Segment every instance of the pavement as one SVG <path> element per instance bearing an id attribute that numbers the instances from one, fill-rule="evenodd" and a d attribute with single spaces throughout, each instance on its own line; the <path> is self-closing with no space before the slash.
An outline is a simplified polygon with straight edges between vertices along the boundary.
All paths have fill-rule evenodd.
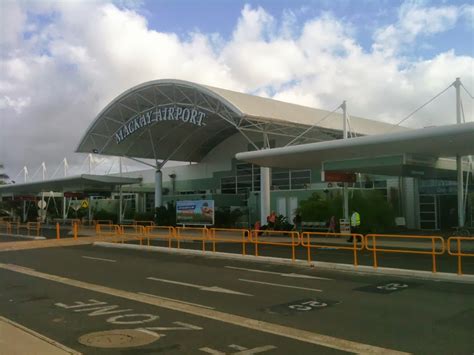
<path id="1" fill-rule="evenodd" d="M 474 285 L 441 281 L 421 280 L 398 276 L 366 275 L 287 265 L 258 264 L 250 261 L 218 259 L 212 257 L 102 248 L 88 244 L 78 245 L 3 251 L 0 254 L 0 314 L 5 318 L 75 351 L 90 354 L 149 354 L 153 353 L 180 354 L 316 354 L 360 353 L 367 354 L 413 353 L 428 354 L 472 354 L 474 350 L 472 327 L 474 323 Z M 17 244 L 45 243 L 47 241 L 21 241 Z M 6 336 L 0 332 L 0 339 Z"/>

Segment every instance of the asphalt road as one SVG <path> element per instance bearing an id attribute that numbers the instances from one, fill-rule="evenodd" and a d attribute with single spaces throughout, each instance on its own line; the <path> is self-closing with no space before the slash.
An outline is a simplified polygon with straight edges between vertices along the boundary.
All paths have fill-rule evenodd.
<path id="1" fill-rule="evenodd" d="M 474 350 L 472 327 L 474 323 L 474 285 L 444 282 L 412 280 L 404 278 L 323 271 L 306 268 L 267 265 L 197 256 L 174 255 L 152 252 L 110 249 L 93 246 L 67 247 L 1 252 L 0 260 L 0 314 L 76 350 L 86 353 L 141 353 L 198 354 L 211 353 L 328 354 L 359 351 L 366 354 L 371 350 L 387 353 L 391 350 L 424 354 L 472 354 Z M 150 344 L 134 347 L 102 348 L 80 344 L 79 337 L 95 332 L 137 330 L 154 338 Z M 98 342 L 116 344 L 111 337 L 106 337 Z"/>

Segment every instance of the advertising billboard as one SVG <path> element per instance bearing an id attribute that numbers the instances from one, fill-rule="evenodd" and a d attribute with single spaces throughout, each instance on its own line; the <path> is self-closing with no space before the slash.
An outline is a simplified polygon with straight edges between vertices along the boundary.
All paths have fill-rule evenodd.
<path id="1" fill-rule="evenodd" d="M 214 225 L 214 200 L 190 200 L 188 201 L 176 201 L 176 216 L 177 224 L 190 225 Z"/>

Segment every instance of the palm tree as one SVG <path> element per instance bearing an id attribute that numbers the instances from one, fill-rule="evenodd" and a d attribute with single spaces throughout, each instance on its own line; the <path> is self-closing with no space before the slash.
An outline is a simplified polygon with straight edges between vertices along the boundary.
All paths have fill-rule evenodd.
<path id="1" fill-rule="evenodd" d="M 3 172 L 4 166 L 4 165 L 0 163 L 0 185 L 6 184 L 9 179 L 9 176 Z"/>

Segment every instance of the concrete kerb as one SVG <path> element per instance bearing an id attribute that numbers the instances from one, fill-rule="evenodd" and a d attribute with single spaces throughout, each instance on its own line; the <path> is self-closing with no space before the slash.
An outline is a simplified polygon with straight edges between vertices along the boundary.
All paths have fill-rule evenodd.
<path id="1" fill-rule="evenodd" d="M 33 240 L 45 240 L 46 238 L 42 236 L 29 236 L 25 235 L 13 234 L 0 233 L 0 237 L 8 237 L 24 239 Z"/>
<path id="2" fill-rule="evenodd" d="M 440 272 L 434 273 L 426 271 L 382 267 L 374 268 L 369 266 L 359 265 L 357 267 L 347 264 L 314 261 L 309 264 L 304 260 L 295 260 L 294 262 L 290 259 L 274 257 L 247 255 L 245 256 L 237 254 L 196 250 L 182 249 L 152 246 L 143 246 L 132 244 L 127 244 L 104 242 L 94 242 L 93 245 L 103 247 L 123 249 L 128 249 L 152 252 L 160 252 L 174 254 L 201 256 L 212 258 L 228 259 L 278 265 L 287 265 L 308 268 L 308 267 L 334 271 L 347 272 L 359 274 L 387 276 L 398 276 L 437 281 L 445 281 L 474 284 L 474 275 L 459 275 L 452 273 L 444 273 Z"/>

